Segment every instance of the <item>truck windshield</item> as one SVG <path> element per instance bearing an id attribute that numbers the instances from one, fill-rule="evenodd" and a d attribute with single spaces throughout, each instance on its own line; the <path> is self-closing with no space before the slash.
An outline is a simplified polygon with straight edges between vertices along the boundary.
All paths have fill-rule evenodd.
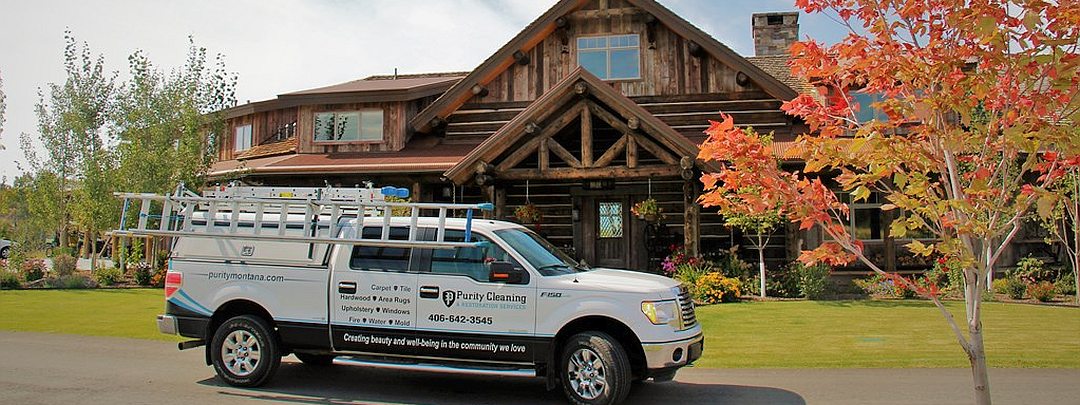
<path id="1" fill-rule="evenodd" d="M 552 276 L 568 274 L 580 271 L 585 271 L 586 269 L 565 253 L 535 233 L 525 229 L 505 229 L 494 232 L 497 235 L 525 258 L 542 276 Z"/>

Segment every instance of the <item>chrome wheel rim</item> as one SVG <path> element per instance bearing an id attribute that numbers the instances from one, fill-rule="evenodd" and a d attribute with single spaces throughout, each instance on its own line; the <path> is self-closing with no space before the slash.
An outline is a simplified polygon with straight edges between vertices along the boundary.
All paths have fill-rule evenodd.
<path id="1" fill-rule="evenodd" d="M 261 348 L 257 338 L 251 333 L 245 330 L 237 330 L 230 333 L 225 339 L 222 346 L 221 351 L 222 358 L 225 366 L 232 374 L 242 377 L 252 374 L 258 366 L 261 356 Z"/>
<path id="2" fill-rule="evenodd" d="M 592 400 L 598 398 L 604 391 L 607 386 L 606 375 L 606 371 L 603 362 L 597 353 L 590 349 L 586 348 L 582 348 L 575 351 L 568 362 L 567 367 L 567 379 L 575 393 L 580 397 L 586 400 Z"/>

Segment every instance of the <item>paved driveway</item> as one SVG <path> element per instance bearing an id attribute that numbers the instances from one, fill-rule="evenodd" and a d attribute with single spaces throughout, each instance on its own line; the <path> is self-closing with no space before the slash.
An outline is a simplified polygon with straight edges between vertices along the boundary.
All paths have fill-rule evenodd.
<path id="1" fill-rule="evenodd" d="M 270 385 L 257 389 L 239 389 L 222 385 L 214 377 L 212 368 L 203 365 L 203 349 L 177 351 L 174 344 L 140 340 L 10 332 L 0 332 L 0 404 L 161 404 L 281 402 L 303 404 L 371 403 L 378 404 L 564 404 L 560 392 L 545 392 L 542 380 L 480 377 L 375 370 L 344 366 L 310 370 L 289 356 Z M 834 369 L 816 370 L 684 369 L 673 383 L 640 385 L 633 390 L 628 404 L 970 404 L 970 374 L 964 369 Z M 992 371 L 993 392 L 997 404 L 1080 404 L 1080 370 L 1009 369 Z"/>

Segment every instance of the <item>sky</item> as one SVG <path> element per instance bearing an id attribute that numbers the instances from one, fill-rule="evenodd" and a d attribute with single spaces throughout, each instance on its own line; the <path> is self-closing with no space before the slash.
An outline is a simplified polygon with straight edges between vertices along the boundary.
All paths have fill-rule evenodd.
<path id="1" fill-rule="evenodd" d="M 183 65 L 190 36 L 211 54 L 224 53 L 228 70 L 238 73 L 237 102 L 269 100 L 279 94 L 344 82 L 378 74 L 413 73 L 472 70 L 552 5 L 556 0 L 226 0 L 111 0 L 77 1 L 36 0 L 6 2 L 0 6 L 0 70 L 7 107 L 0 140 L 0 176 L 8 183 L 28 167 L 19 145 L 19 133 L 36 134 L 38 90 L 65 80 L 62 62 L 65 28 L 80 42 L 86 42 L 93 54 L 103 54 L 108 69 L 119 72 L 118 80 L 127 80 L 127 56 L 142 49 L 155 65 L 166 69 Z M 744 56 L 752 56 L 751 13 L 795 10 L 792 0 L 658 0 L 662 4 Z M 835 43 L 844 33 L 843 28 L 823 15 L 800 15 L 800 37 Z"/>

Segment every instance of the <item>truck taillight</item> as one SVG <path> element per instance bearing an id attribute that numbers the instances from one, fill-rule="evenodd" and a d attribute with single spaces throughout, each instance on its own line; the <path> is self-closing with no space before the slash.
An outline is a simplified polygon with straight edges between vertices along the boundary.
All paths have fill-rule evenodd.
<path id="1" fill-rule="evenodd" d="M 171 297 L 175 292 L 181 288 L 183 278 L 182 273 L 169 271 L 166 275 L 165 280 L 164 289 L 166 298 Z"/>

